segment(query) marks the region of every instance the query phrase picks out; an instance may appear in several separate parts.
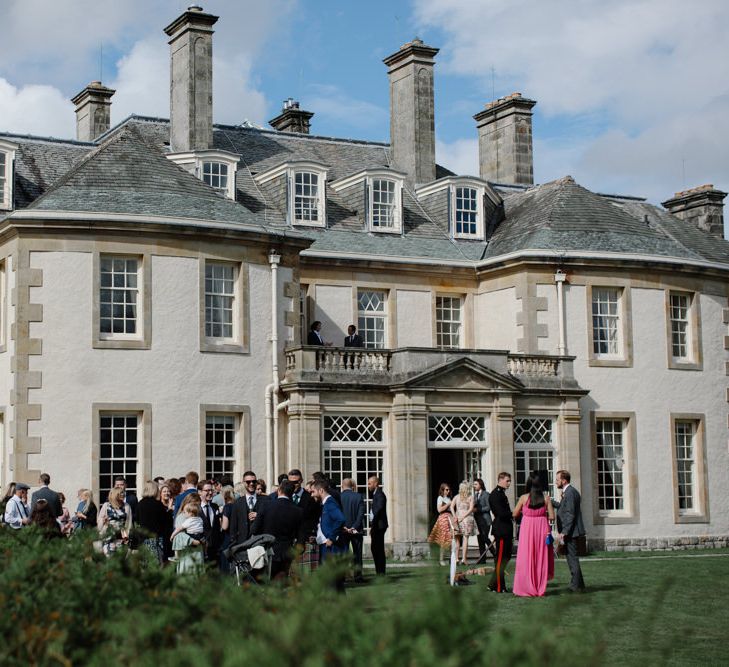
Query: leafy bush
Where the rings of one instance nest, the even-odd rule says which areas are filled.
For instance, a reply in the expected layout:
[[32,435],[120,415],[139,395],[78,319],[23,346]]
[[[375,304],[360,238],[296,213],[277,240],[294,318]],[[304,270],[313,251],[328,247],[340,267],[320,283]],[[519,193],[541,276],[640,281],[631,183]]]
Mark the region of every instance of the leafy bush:
[[602,653],[601,630],[588,616],[579,632],[561,630],[550,606],[526,605],[518,627],[505,627],[499,623],[499,595],[485,593],[485,581],[469,588],[451,588],[445,584],[443,571],[417,575],[417,585],[395,575],[382,583],[339,596],[330,581],[333,573],[322,570],[299,586],[234,587],[232,580],[211,574],[196,578],[177,577],[172,568],[161,569],[139,554],[118,554],[108,559],[94,551],[90,537],[48,541],[33,529],[18,531],[0,530],[0,638],[0,665],[173,665],[179,666],[212,664],[224,667],[244,664],[313,666],[366,665],[413,667],[472,665],[600,665]]

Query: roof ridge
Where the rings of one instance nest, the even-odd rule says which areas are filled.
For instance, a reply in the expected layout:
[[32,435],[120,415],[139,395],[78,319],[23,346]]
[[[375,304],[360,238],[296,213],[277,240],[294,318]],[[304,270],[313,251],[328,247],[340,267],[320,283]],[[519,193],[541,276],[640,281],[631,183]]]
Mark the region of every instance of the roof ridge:
[[71,139],[65,139],[49,136],[45,136],[29,134],[24,134],[2,131],[0,131],[0,137],[9,137],[34,141],[40,141],[50,143],[65,144],[86,147],[93,147],[96,143]]

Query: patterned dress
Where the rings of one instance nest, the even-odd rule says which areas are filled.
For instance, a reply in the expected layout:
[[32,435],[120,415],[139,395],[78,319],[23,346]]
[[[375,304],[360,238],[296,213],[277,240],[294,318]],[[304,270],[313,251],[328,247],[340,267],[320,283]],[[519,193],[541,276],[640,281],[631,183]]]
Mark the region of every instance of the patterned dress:
[[[438,545],[443,548],[447,548],[451,546],[453,535],[452,526],[452,516],[451,518],[450,508],[440,512],[432,530],[428,538],[428,542]],[[439,496],[437,502],[437,510],[444,505],[450,505],[452,499],[443,496]]]
[[466,515],[472,505],[472,496],[469,495],[465,500],[458,495],[454,501],[457,521],[456,530],[463,536],[468,537],[476,534],[476,526],[475,519],[472,513],[466,517]]

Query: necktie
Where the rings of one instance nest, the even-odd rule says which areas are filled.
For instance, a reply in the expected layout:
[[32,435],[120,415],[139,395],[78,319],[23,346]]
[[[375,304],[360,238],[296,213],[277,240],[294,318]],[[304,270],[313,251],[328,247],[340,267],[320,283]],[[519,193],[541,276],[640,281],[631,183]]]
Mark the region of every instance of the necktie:
[[294,502],[295,505],[299,505],[300,500],[300,496],[298,494],[294,494],[293,496]]
[[249,510],[253,510],[254,503],[254,499],[253,496],[249,496],[248,498],[248,502]]
[[208,503],[207,507],[206,505],[207,513],[210,525],[212,526],[213,522],[213,514],[211,506]]

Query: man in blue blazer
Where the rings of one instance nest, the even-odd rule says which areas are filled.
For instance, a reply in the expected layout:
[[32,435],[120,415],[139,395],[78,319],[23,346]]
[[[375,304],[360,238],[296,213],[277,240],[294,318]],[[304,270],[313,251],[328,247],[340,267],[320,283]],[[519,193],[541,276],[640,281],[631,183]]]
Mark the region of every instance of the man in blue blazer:
[[343,553],[345,548],[342,538],[345,522],[345,518],[341,509],[330,494],[327,483],[323,481],[316,481],[312,488],[321,504],[321,514],[317,534],[317,542],[320,546],[320,561],[324,562],[330,555]]
[[363,496],[353,489],[354,483],[351,478],[344,478],[341,483],[341,501],[345,522],[343,541],[345,545],[351,545],[352,549],[354,566],[354,576],[355,582],[359,583],[363,582],[362,571],[362,563],[363,535],[365,508]]

